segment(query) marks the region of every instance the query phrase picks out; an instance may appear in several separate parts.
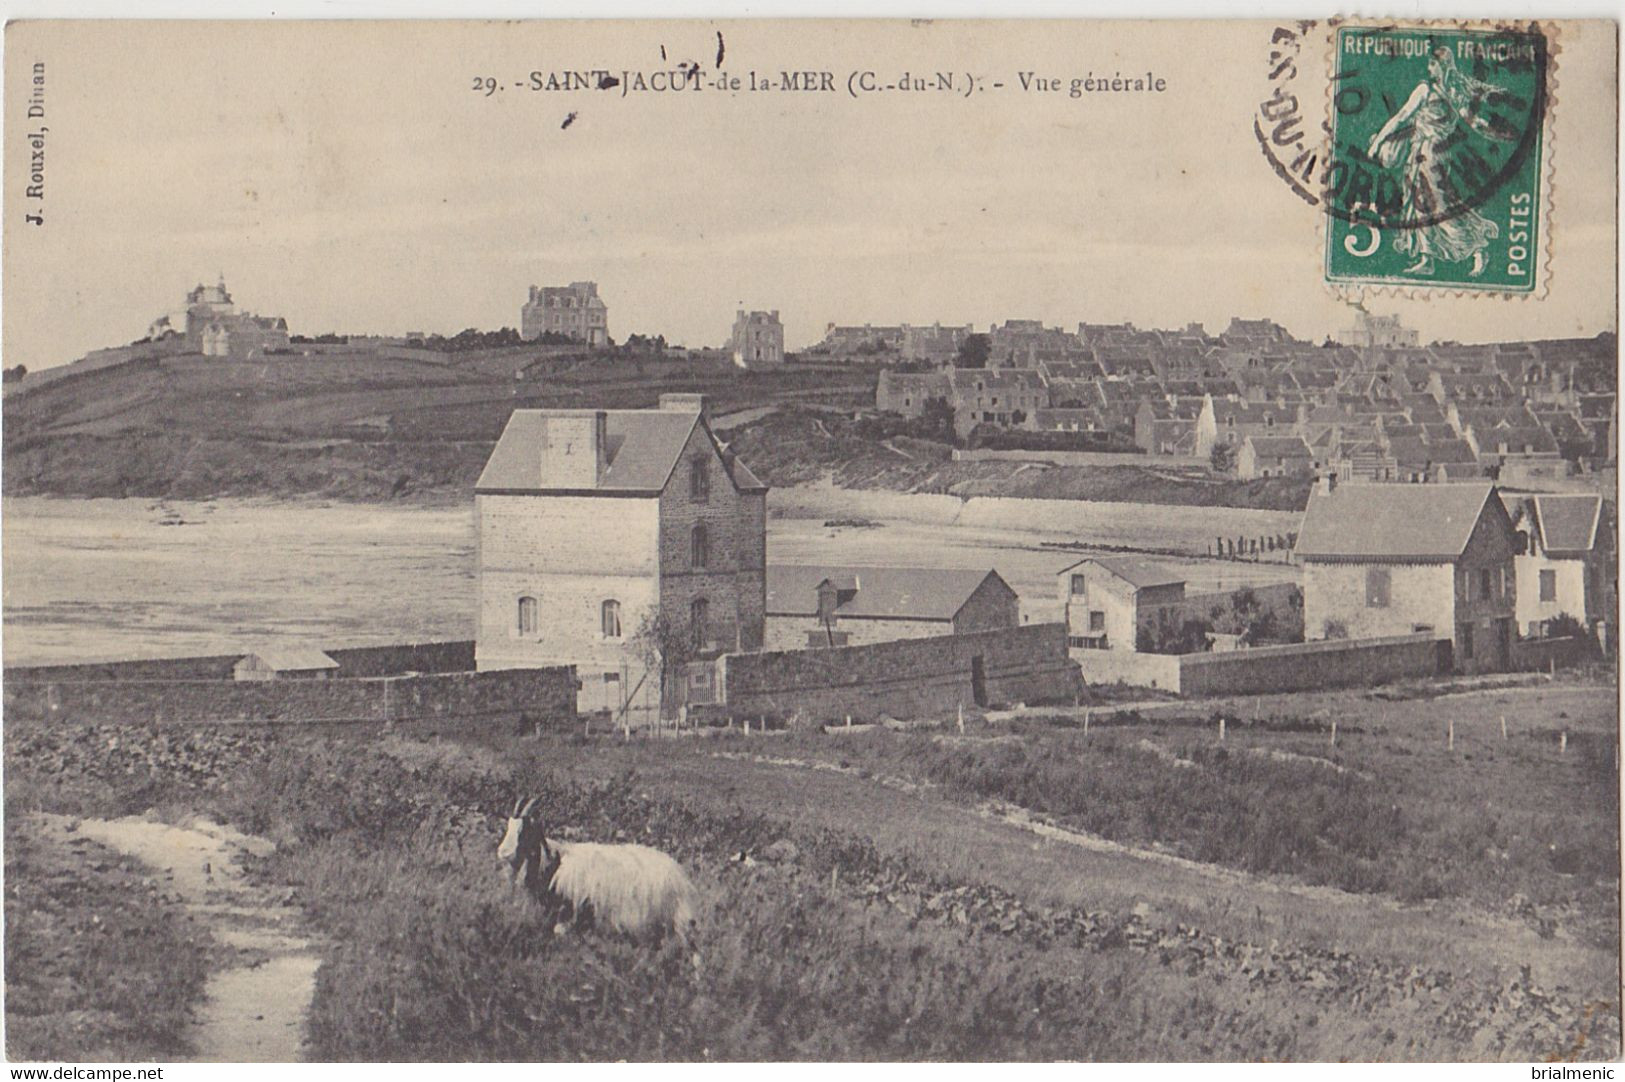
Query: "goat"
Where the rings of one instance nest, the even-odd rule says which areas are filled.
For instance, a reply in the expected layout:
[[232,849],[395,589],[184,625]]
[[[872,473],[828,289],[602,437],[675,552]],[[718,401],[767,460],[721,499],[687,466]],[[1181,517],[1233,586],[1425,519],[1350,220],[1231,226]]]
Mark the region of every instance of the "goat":
[[682,867],[666,853],[643,845],[548,842],[537,808],[540,798],[521,799],[515,804],[497,853],[513,884],[522,881],[529,896],[571,906],[578,921],[588,909],[594,920],[632,936],[661,936],[670,931],[686,938],[695,916],[698,894]]

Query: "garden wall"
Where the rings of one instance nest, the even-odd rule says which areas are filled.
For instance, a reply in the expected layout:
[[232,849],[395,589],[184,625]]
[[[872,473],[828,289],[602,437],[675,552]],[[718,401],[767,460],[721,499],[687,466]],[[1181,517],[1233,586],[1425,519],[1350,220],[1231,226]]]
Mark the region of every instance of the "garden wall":
[[1125,650],[1079,649],[1071,651],[1071,657],[1079,665],[1083,681],[1089,686],[1119,684],[1157,689],[1176,694],[1181,692],[1181,655],[1143,653]]
[[525,715],[536,721],[574,722],[577,684],[573,666],[362,679],[242,681],[197,679],[42,681],[4,681],[4,709],[8,715],[40,720],[128,723],[269,722],[378,722],[438,718],[470,718]]
[[723,712],[742,718],[757,716],[783,718],[795,715],[816,720],[898,718],[951,717],[961,705],[972,710],[978,706],[973,674],[979,657],[985,705],[1070,700],[1082,690],[1077,668],[1067,656],[1065,625],[1045,624],[1018,628],[827,649],[728,655],[721,662]]
[[[3,674],[5,682],[145,681],[150,680],[230,680],[234,666],[248,651],[232,654],[80,664],[8,667]],[[474,640],[464,640],[324,650],[340,667],[335,677],[356,678],[402,675],[406,673],[448,673],[474,670]]]
[[1450,643],[1427,633],[1379,638],[1319,641],[1292,645],[1263,647],[1220,653],[1180,655],[1180,693],[1185,696],[1269,693],[1346,686],[1370,686],[1407,678],[1430,676],[1450,670]]
[[1520,639],[1513,644],[1510,668],[1515,671],[1548,671],[1573,667],[1598,658],[1598,652],[1593,642],[1585,638],[1569,636],[1540,639]]

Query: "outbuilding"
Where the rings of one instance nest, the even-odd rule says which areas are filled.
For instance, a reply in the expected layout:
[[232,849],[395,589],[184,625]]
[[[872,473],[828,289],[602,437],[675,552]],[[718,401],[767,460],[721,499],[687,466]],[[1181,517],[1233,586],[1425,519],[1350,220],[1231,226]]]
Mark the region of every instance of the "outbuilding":
[[258,649],[241,657],[233,666],[233,679],[241,681],[283,679],[326,679],[334,676],[340,665],[326,653],[316,648],[272,646]]

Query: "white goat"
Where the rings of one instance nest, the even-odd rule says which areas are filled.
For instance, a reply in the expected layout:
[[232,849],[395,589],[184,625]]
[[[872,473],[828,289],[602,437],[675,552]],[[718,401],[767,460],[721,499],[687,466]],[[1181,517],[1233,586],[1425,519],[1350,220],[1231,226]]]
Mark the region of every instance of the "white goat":
[[526,802],[521,798],[516,804],[497,852],[513,883],[522,881],[530,894],[570,904],[578,920],[589,909],[595,921],[633,936],[661,936],[670,931],[686,937],[696,914],[697,892],[681,866],[669,855],[644,845],[548,842],[537,809],[539,797]]

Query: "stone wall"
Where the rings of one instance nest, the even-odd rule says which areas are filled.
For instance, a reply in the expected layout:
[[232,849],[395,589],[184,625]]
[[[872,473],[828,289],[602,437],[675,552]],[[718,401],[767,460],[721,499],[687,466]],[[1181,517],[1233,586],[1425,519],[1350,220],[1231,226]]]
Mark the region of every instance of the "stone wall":
[[1450,642],[1436,634],[1428,633],[1356,640],[1328,640],[1292,645],[1254,648],[1229,652],[1180,655],[1180,693],[1186,696],[1257,694],[1347,686],[1370,686],[1407,678],[1431,676],[1450,670]]
[[1176,694],[1181,693],[1182,655],[1144,653],[1126,650],[1102,649],[1073,649],[1071,658],[1079,665],[1083,681],[1090,686],[1119,684],[1156,689]]
[[[766,496],[762,493],[740,493],[733,485],[703,425],[695,427],[659,502],[659,550],[660,604],[668,619],[686,628],[694,600],[705,598],[708,614],[704,641],[717,641],[723,651],[760,649],[764,637]],[[694,567],[692,548],[693,529],[702,523],[706,529],[708,557],[704,568]],[[696,462],[703,463],[709,479],[703,499],[691,495],[691,476]]]
[[1512,646],[1511,668],[1515,671],[1529,671],[1548,672],[1580,665],[1586,662],[1598,660],[1598,652],[1594,643],[1587,639],[1576,637],[1555,637],[1517,640]]
[[122,681],[4,681],[4,710],[10,715],[39,720],[115,723],[284,722],[377,722],[440,718],[486,718],[505,715],[566,724],[574,722],[577,685],[573,668],[548,668],[363,679],[241,681],[190,679]]
[[970,711],[978,706],[973,677],[979,657],[985,705],[1046,701],[1069,701],[1082,690],[1077,668],[1067,656],[1065,626],[1059,623],[832,649],[729,655],[723,659],[723,702],[718,711],[741,718],[798,716],[815,720],[898,718],[952,717],[961,704]]
[[[9,667],[4,672],[5,682],[34,682],[231,680],[234,666],[244,653],[79,664]],[[474,669],[474,644],[472,640],[333,649],[324,650],[341,666],[334,676],[346,678],[382,677],[409,673],[443,673],[467,671]]]

